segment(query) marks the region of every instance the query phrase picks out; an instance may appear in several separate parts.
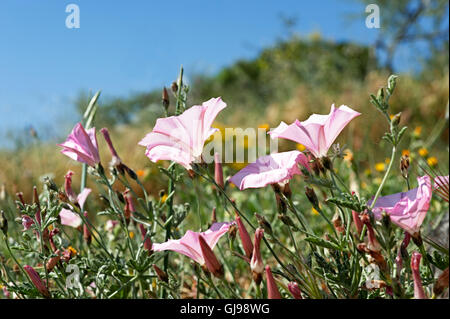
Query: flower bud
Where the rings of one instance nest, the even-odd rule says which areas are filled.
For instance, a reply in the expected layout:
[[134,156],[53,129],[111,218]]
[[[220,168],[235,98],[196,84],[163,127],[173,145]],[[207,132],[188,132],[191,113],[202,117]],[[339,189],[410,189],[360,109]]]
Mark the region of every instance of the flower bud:
[[289,282],[288,285],[288,289],[294,298],[295,299],[303,299],[301,293],[301,291],[297,283],[295,282]]
[[305,186],[305,193],[309,201],[310,201],[314,208],[318,207],[319,206],[319,202],[316,194],[313,188],[312,188]]
[[282,298],[272,274],[271,270],[269,266],[266,266],[265,269],[266,273],[267,289],[267,295],[268,299],[280,299]]
[[406,179],[407,179],[409,175],[410,161],[409,156],[406,154],[400,158],[400,169],[402,176]]
[[215,181],[217,185],[223,189],[224,189],[224,185],[223,170],[219,153],[216,152],[214,155],[215,167]]
[[169,279],[167,273],[165,272],[155,264],[152,265],[152,266],[159,280],[167,283]]
[[263,228],[264,232],[268,234],[268,235],[272,235],[273,234],[271,226],[269,222],[268,223],[264,216],[260,215],[256,213],[254,213],[255,216],[258,221],[259,226],[262,228]]
[[8,229],[8,223],[5,214],[3,210],[1,210],[0,213],[0,228],[6,237]]
[[150,237],[146,237],[147,233],[147,229],[141,224],[139,224],[139,226],[141,233],[142,240],[146,240],[144,242],[144,250],[145,248],[148,252],[149,257],[153,252],[153,247],[152,242]]
[[202,236],[200,234],[199,238],[199,242],[200,246],[205,262],[206,268],[207,266],[208,271],[218,278],[222,278],[224,274],[223,266],[220,263],[211,248]]
[[68,198],[70,202],[75,203],[77,202],[77,197],[74,192],[72,188],[72,175],[75,174],[71,171],[68,171],[66,175],[65,176],[65,182],[64,186],[66,195]]
[[358,212],[352,210],[352,215],[354,224],[358,234],[359,235],[361,234],[363,227],[363,223],[362,223],[359,215]]
[[253,248],[253,245],[250,236],[247,231],[247,230],[240,217],[236,213],[236,222],[238,229],[240,238],[241,238],[243,248],[246,255],[249,260],[252,256]]
[[42,281],[39,275],[32,267],[28,265],[24,265],[23,267],[30,279],[33,284],[42,295],[46,298],[51,298],[50,294],[48,290]]
[[422,257],[421,253],[413,252],[411,258],[411,268],[414,281],[414,298],[417,299],[427,299],[422,284],[422,279],[421,281],[419,266],[420,268],[420,262]]
[[47,263],[46,266],[48,272],[51,272],[56,265],[60,260],[60,258],[61,258],[59,249],[55,251],[55,254],[58,256],[51,257]]
[[399,125],[401,118],[401,112],[398,113],[392,117],[391,121],[391,125],[395,127]]
[[334,227],[337,232],[342,234],[343,233],[345,232],[345,229],[342,224],[342,221],[339,214],[338,215],[337,211],[333,217],[332,222]]
[[170,104],[169,96],[166,88],[164,86],[162,93],[162,102],[163,106],[166,111],[166,113],[168,109]]
[[262,280],[262,274],[264,270],[264,266],[261,255],[260,248],[260,243],[262,238],[264,234],[264,230],[260,228],[257,228],[255,232],[254,242],[255,244],[254,245],[250,263],[250,267],[252,272],[253,280],[255,281],[256,285],[260,284]]
[[113,145],[109,132],[107,128],[103,128],[100,130],[107,144],[109,149],[112,156],[111,165],[112,167],[116,167],[120,165],[122,161],[121,160],[116,151]]

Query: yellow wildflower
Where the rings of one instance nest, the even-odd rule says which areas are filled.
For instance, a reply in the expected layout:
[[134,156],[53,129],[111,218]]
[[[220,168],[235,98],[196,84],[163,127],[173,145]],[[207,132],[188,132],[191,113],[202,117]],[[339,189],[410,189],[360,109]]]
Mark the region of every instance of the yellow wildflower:
[[410,151],[408,149],[404,149],[403,151],[402,149],[402,156],[410,156]]
[[376,164],[375,165],[375,170],[379,172],[381,172],[385,171],[385,165],[386,167],[385,163],[381,162],[380,162]]
[[145,170],[139,169],[141,170],[137,170],[136,173],[138,177],[143,177],[145,174]]
[[129,237],[132,239],[133,239],[135,235],[134,232],[130,231],[129,233]]
[[365,189],[367,188],[367,183],[366,182],[362,182],[361,185],[362,188]]
[[423,148],[420,148],[418,152],[420,156],[425,157],[428,155],[428,151],[427,149],[422,147]]
[[428,165],[431,166],[436,166],[438,163],[438,161],[436,157],[429,157],[427,160]]
[[384,161],[387,166],[390,162],[390,158],[385,158],[385,161]]
[[168,196],[169,195],[165,194],[161,197],[161,203],[165,203],[166,199],[167,201]]
[[371,169],[367,168],[366,170],[365,168],[364,174],[369,177],[372,175]]
[[297,144],[296,146],[297,150],[300,150],[298,151],[302,152],[307,148],[302,144]]
[[319,212],[314,208],[311,209],[313,215],[319,215]]
[[345,151],[344,160],[350,162],[353,160],[353,152],[351,150],[347,150]]
[[415,137],[419,137],[421,135],[422,127],[420,126],[418,126],[414,129],[413,134]]
[[70,251],[72,255],[76,255],[77,254],[77,250],[75,249],[71,246],[70,245],[67,249]]

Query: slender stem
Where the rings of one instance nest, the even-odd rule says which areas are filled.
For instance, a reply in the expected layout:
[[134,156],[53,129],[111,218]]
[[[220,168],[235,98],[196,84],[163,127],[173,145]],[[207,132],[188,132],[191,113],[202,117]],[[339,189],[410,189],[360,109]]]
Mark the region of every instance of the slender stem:
[[393,145],[392,152],[389,164],[384,176],[380,185],[370,206],[369,209],[372,210],[375,205],[376,202],[381,193],[382,190],[386,182],[388,176],[392,168],[396,153],[396,147],[394,146]]

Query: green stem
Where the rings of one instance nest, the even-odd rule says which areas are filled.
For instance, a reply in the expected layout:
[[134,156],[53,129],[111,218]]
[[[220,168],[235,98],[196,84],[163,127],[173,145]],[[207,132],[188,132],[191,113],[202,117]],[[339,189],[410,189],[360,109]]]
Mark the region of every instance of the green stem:
[[372,210],[375,205],[376,202],[381,193],[382,190],[386,182],[388,176],[392,168],[396,153],[396,148],[397,147],[393,146],[390,161],[387,169],[381,183],[376,193],[371,205],[370,205],[369,209]]

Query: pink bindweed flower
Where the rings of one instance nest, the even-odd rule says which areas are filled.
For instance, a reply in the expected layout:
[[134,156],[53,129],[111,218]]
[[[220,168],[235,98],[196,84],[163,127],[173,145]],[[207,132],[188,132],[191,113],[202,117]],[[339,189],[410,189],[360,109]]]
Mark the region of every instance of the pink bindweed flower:
[[333,103],[330,113],[327,115],[312,114],[306,121],[301,122],[297,120],[289,126],[285,122],[281,122],[278,127],[270,132],[271,138],[282,138],[294,141],[303,145],[317,158],[326,156],[329,149],[339,134],[352,119],[360,115],[361,114],[344,105],[343,105],[336,109]]
[[420,262],[422,257],[421,253],[413,252],[411,258],[411,268],[414,281],[414,298],[417,299],[427,299],[427,297],[425,293],[422,285],[422,281],[420,275],[419,266],[420,268]]
[[[374,216],[378,219],[382,219],[382,212],[385,211],[390,216],[390,220],[395,224],[410,233],[413,237],[418,235],[422,223],[428,210],[432,194],[431,184],[429,176],[418,177],[418,188],[415,188],[407,192],[398,193],[378,198],[373,209]],[[373,200],[369,200],[368,205],[370,206]]]
[[202,104],[193,106],[185,111],[181,115],[162,118],[157,120],[152,132],[146,135],[138,144],[147,147],[146,155],[152,162],[156,162],[160,160],[170,160],[176,162],[190,171],[192,168],[191,163],[196,162],[200,162],[205,141],[218,130],[211,127],[212,124],[219,112],[227,106],[220,97],[210,99]]
[[242,221],[239,215],[236,214],[236,219],[235,219],[238,229],[244,251],[246,255],[249,260],[252,256],[253,250],[253,244],[245,226]]
[[252,275],[254,280],[257,285],[259,285],[262,279],[262,274],[264,270],[264,266],[260,250],[260,244],[264,234],[264,230],[261,228],[257,228],[255,232],[254,243],[253,251],[252,256],[250,263],[250,267],[252,271]]
[[266,273],[267,287],[267,295],[268,299],[282,299],[281,295],[278,289],[275,281],[272,274],[271,270],[269,266],[266,266],[265,269]]
[[28,265],[24,265],[23,267],[30,279],[33,284],[42,295],[46,298],[50,298],[50,294],[47,288],[44,284],[39,275],[32,267]]
[[301,293],[301,291],[297,283],[295,282],[289,282],[288,285],[288,289],[294,298],[295,299],[303,299]]
[[199,233],[188,230],[182,238],[169,240],[163,243],[157,243],[153,244],[153,252],[171,250],[182,254],[192,259],[201,265],[205,265],[205,257],[200,246],[199,236],[202,237],[212,250],[215,246],[220,238],[228,231],[232,223],[224,222],[220,223],[214,223],[207,231]]
[[77,123],[64,143],[57,145],[63,147],[62,153],[67,156],[76,161],[81,162],[93,167],[100,162],[100,158],[99,154],[95,128],[85,130],[81,123]]
[[[91,192],[91,189],[85,187],[80,194],[76,195],[71,186],[72,184],[72,178],[73,172],[69,171],[65,176],[65,191],[67,196],[71,202],[78,205],[82,210],[86,200],[88,196]],[[75,213],[71,210],[63,208],[59,214],[61,220],[61,224],[75,228],[78,228],[82,223],[82,219]]]
[[283,186],[296,174],[301,174],[301,171],[298,166],[299,163],[308,169],[308,162],[306,156],[302,153],[298,151],[291,151],[289,152],[275,153],[258,158],[255,162],[248,165],[232,177],[229,180],[241,190],[248,188],[257,188],[264,187],[270,184],[279,184]]

